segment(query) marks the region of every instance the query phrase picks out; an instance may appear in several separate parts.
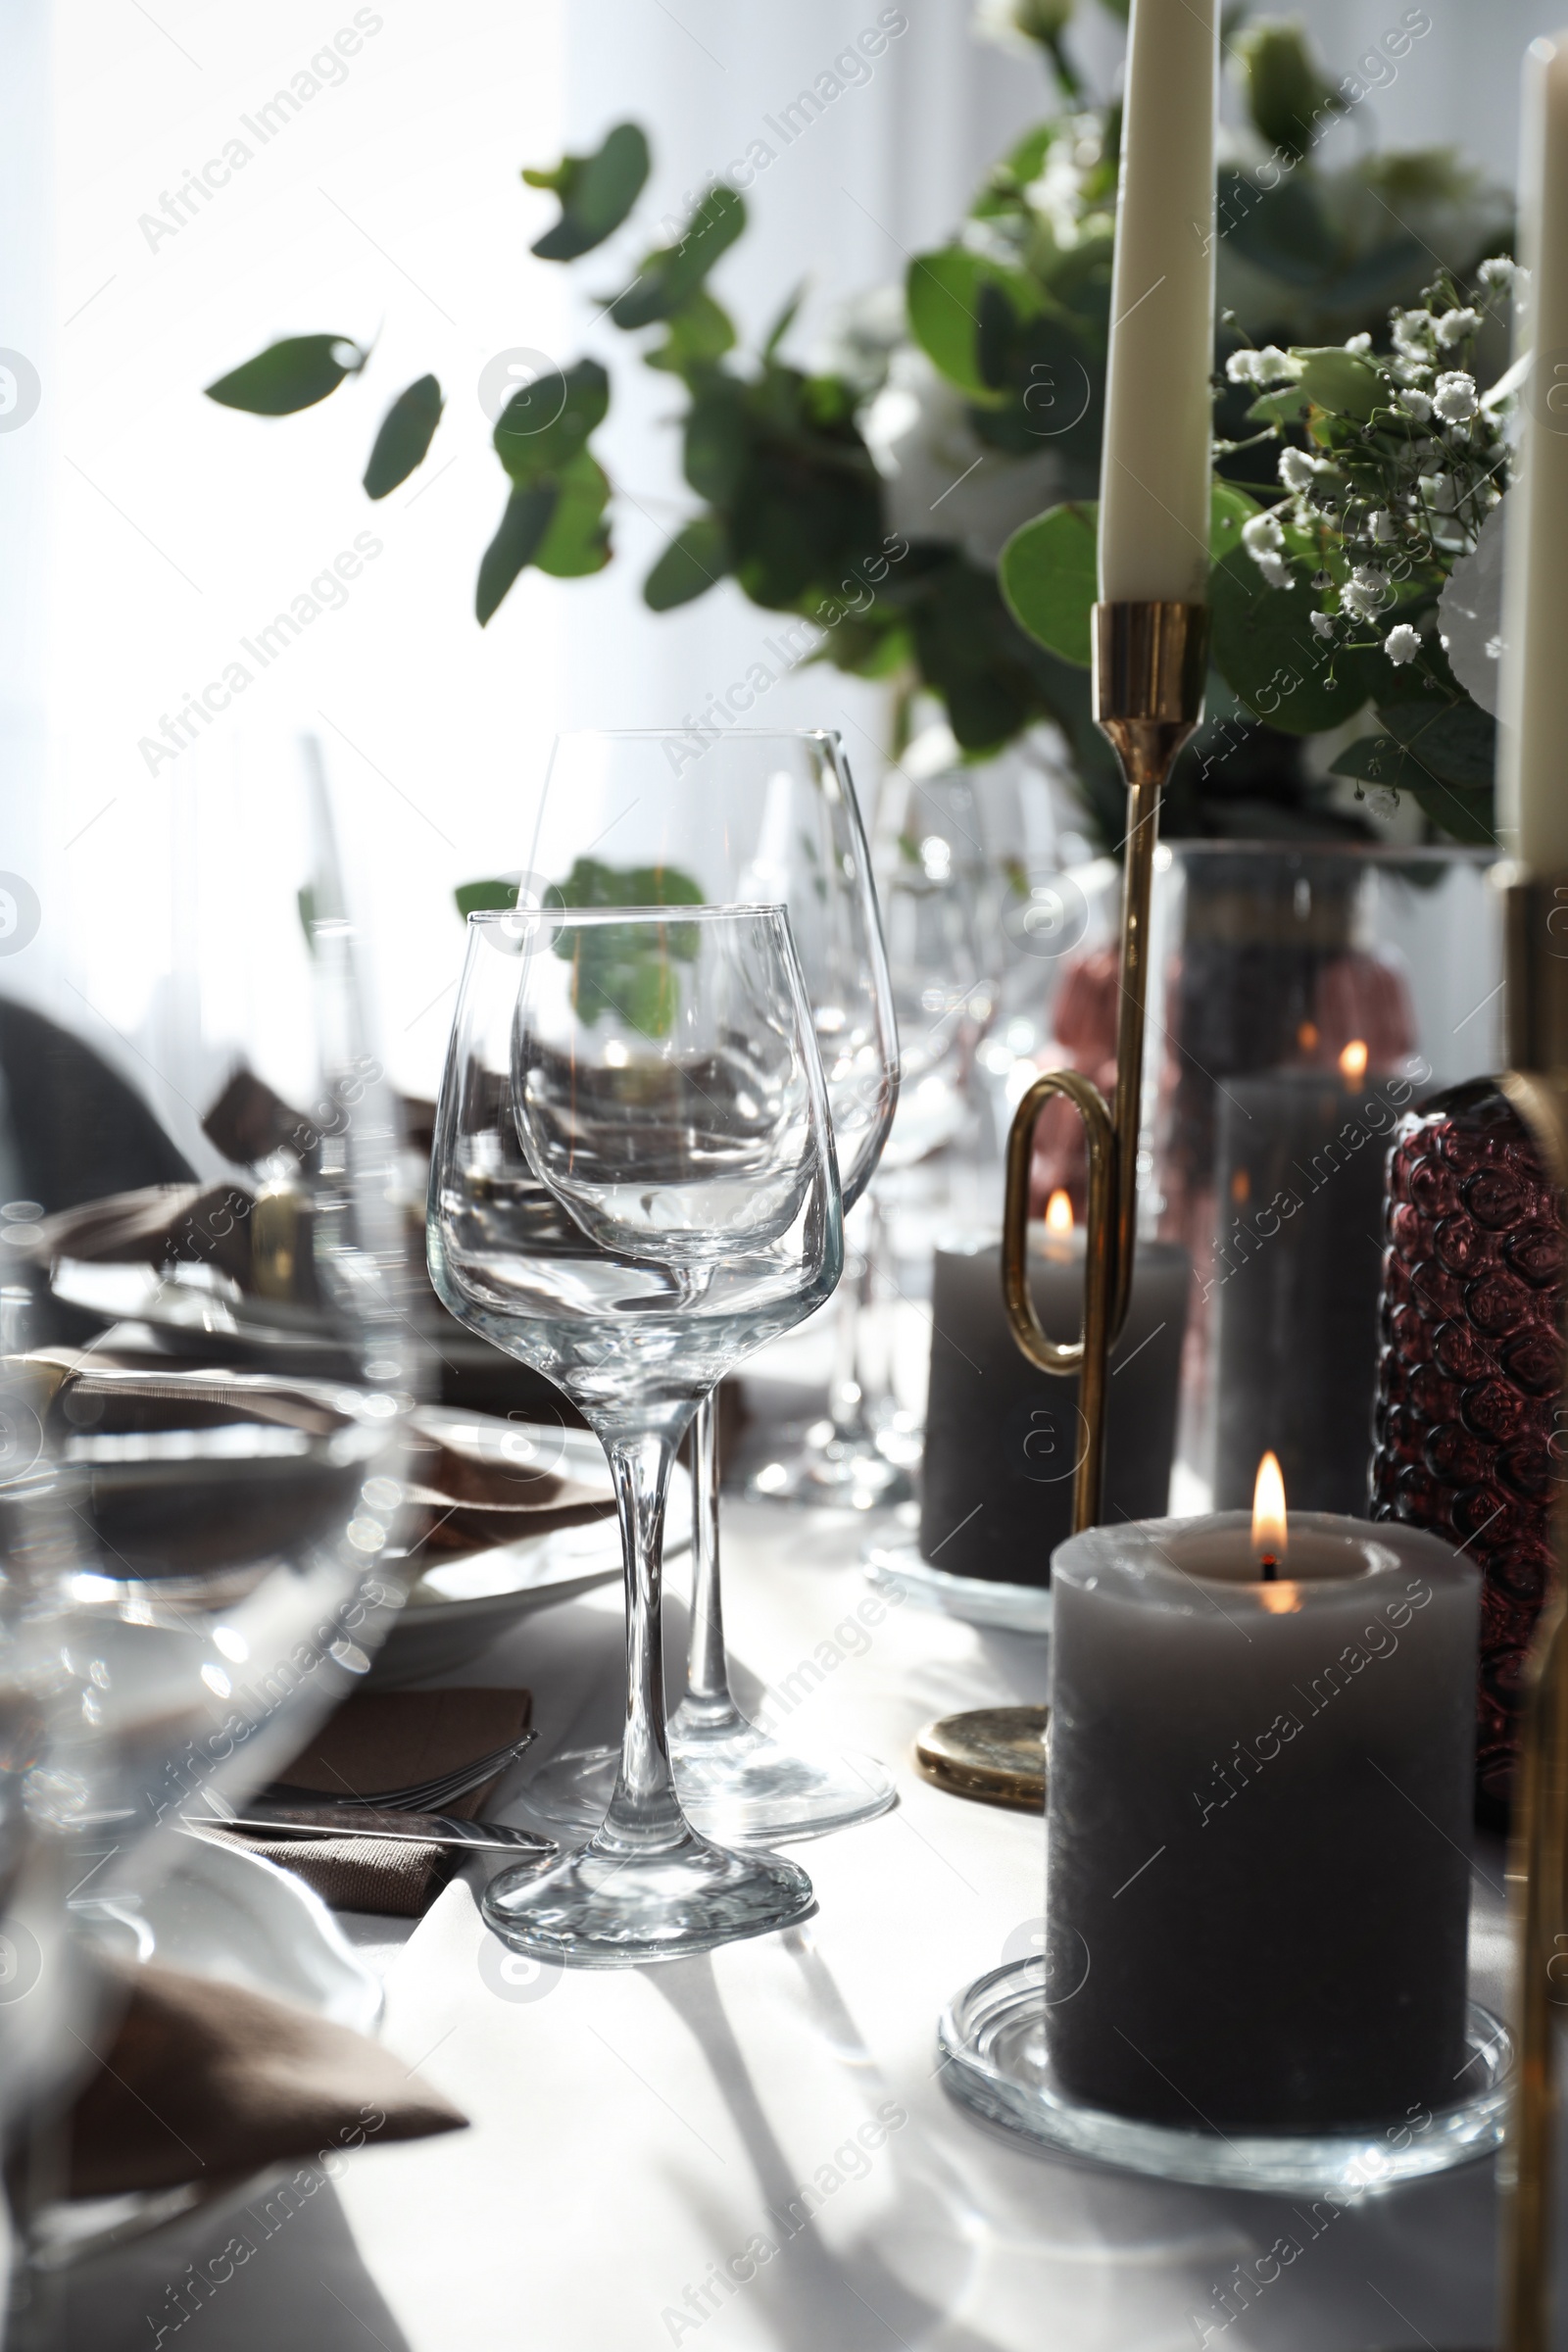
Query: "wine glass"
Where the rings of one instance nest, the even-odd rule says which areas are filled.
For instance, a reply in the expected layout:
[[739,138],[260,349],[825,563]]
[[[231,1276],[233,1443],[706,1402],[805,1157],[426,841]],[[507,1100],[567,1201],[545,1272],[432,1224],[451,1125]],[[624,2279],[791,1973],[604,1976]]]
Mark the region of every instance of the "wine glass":
[[414,1377],[406,1312],[406,1246],[390,1201],[397,1145],[394,1108],[369,1041],[323,765],[315,740],[235,735],[150,786],[133,824],[93,848],[56,952],[65,980],[46,1014],[17,995],[0,1002],[0,1072],[12,1106],[18,1198],[0,1205],[0,1260],[29,1293],[40,1459],[80,1556],[66,1583],[69,1636],[60,1645],[81,1701],[47,1781],[28,1792],[34,1816],[117,1855],[90,1884],[93,1897],[158,1870],[162,1848],[146,1833],[235,1805],[288,1762],[315,1722],[357,1689],[412,1571],[396,1554],[403,1436]]
[[660,1607],[664,1501],[675,1451],[699,1402],[748,1352],[798,1324],[830,1295],[842,1268],[842,1209],[832,1131],[809,1005],[783,909],[702,906],[687,904],[474,913],[437,1115],[427,1218],[430,1278],[458,1320],[559,1384],[602,1439],[614,1480],[624,1550],[627,1610],[627,1724],[610,1807],[590,1843],[546,1867],[518,1865],[492,1881],[482,1904],[489,1925],[517,1949],[603,1967],[676,1956],[788,1924],[812,1902],[807,1875],[777,1855],[733,1853],[702,1837],[683,1816],[665,1738]]
[[[788,909],[821,1057],[846,1206],[863,1194],[888,1133],[899,1089],[897,1037],[867,849],[848,764],[835,733],[727,730],[720,736],[651,730],[564,734],[557,741],[516,897],[519,906],[635,903],[782,904]],[[896,1799],[892,1777],[871,1757],[813,1759],[786,1749],[747,1721],[731,1697],[724,1644],[719,1575],[717,1473],[712,1407],[705,1398],[695,1423],[693,1595],[687,1692],[668,1729],[681,1795],[701,1829],[733,1844],[817,1835],[878,1814]],[[533,1778],[527,1794],[546,1824],[590,1826],[604,1815],[617,1769],[612,1749],[560,1756]]]

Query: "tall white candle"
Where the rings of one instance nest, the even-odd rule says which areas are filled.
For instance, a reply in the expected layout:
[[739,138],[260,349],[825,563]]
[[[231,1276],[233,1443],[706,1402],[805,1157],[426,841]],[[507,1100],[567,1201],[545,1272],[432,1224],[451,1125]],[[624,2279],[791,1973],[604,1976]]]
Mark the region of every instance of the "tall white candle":
[[1100,514],[1100,594],[1102,601],[1206,602],[1213,348],[1215,147],[1219,0],[1132,0],[1111,299],[1111,324]]
[[1518,475],[1507,502],[1508,520],[1498,813],[1504,841],[1529,870],[1546,876],[1568,871],[1568,31],[1531,42],[1526,59],[1521,194],[1521,259],[1531,273],[1525,333],[1533,361],[1525,397]]

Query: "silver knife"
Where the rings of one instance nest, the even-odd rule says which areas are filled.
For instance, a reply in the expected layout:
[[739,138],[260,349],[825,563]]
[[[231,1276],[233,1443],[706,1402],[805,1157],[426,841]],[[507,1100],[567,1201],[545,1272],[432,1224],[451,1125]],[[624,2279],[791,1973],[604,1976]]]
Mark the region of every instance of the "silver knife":
[[193,1813],[181,1817],[188,1825],[286,1837],[372,1837],[384,1840],[553,1856],[560,1849],[551,1841],[521,1828],[468,1821],[444,1815],[379,1811],[372,1808],[346,1806],[313,1807],[282,1805],[254,1799],[246,1811],[238,1814]]

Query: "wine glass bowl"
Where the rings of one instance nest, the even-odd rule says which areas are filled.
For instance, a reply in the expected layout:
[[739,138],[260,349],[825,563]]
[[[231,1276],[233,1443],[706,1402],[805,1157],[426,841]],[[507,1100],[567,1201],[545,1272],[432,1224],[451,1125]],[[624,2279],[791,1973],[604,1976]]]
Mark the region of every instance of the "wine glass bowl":
[[435,1129],[427,1224],[431,1282],[454,1316],[558,1383],[603,1440],[614,1479],[627,1568],[628,1720],[609,1810],[588,1844],[544,1869],[520,1865],[491,1883],[484,1915],[506,1941],[535,1954],[597,1967],[674,1956],[787,1924],[812,1902],[806,1875],[773,1855],[735,1855],[698,1836],[681,1814],[664,1733],[660,1615],[663,1504],[675,1448],[702,1396],[749,1351],[799,1323],[829,1296],[842,1268],[842,1211],[831,1122],[810,1009],[782,909],[659,904],[474,913]]

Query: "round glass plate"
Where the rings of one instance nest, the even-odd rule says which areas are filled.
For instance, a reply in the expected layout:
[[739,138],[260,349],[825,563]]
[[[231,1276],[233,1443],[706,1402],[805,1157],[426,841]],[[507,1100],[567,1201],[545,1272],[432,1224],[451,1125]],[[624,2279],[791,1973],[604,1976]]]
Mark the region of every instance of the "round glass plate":
[[1052,1589],[983,1580],[946,1572],[922,1558],[914,1535],[888,1534],[868,1540],[861,1551],[862,1564],[873,1584],[980,1627],[1033,1635],[1050,1635],[1054,1600]]
[[1077,2103],[1056,2084],[1051,2070],[1045,2038],[1045,1958],[1033,1957],[990,1972],[958,1994],[938,2022],[944,2080],[952,2096],[986,2119],[1035,2145],[1166,2180],[1295,2196],[1329,2195],[1344,2198],[1447,2170],[1492,2154],[1501,2142],[1514,2064],[1511,2036],[1494,2014],[1472,2001],[1466,2014],[1467,2075],[1473,2086],[1462,2103],[1438,2110],[1419,2133],[1403,2119],[1385,2130],[1363,2125],[1341,2133],[1223,2135],[1152,2125]]

